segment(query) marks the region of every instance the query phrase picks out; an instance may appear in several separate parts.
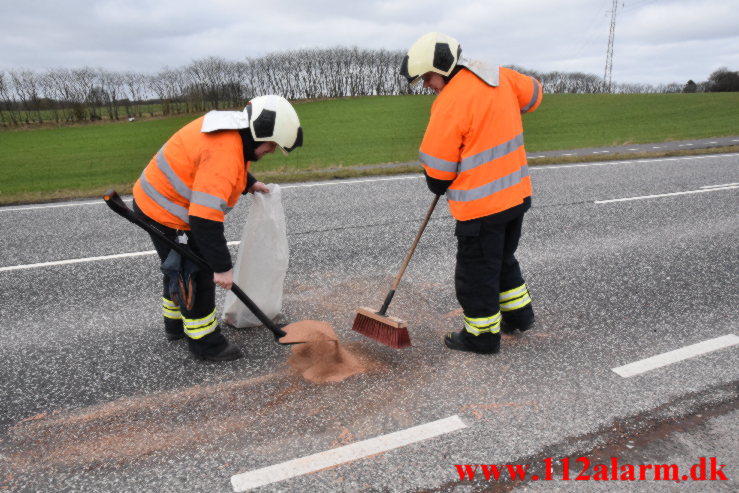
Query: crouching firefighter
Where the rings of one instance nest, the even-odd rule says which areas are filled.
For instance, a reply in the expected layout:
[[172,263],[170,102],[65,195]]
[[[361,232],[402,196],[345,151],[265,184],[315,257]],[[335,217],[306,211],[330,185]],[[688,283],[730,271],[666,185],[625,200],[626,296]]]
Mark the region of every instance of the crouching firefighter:
[[431,88],[437,95],[431,109],[430,119],[420,148],[420,156],[429,189],[437,195],[446,194],[451,213],[456,220],[455,233],[458,245],[455,278],[456,295],[464,311],[464,325],[462,331],[448,333],[443,340],[448,348],[479,353],[499,352],[501,328],[504,332],[529,329],[535,320],[530,295],[515,254],[519,242],[524,214],[531,206],[531,187],[524,144],[521,114],[534,111],[542,100],[542,87],[538,80],[510,69],[461,58],[461,46],[457,40],[441,33],[427,33],[411,46],[401,66],[401,72],[411,84],[422,80],[425,88]]
[[152,240],[162,263],[163,281],[162,307],[166,337],[171,340],[186,337],[190,351],[200,358],[212,361],[234,360],[243,356],[239,348],[228,341],[220,331],[215,306],[215,285],[229,290],[233,282],[232,262],[224,233],[224,215],[235,206],[240,195],[250,192],[268,193],[269,189],[249,172],[250,164],[280,147],[285,155],[303,143],[303,134],[297,113],[287,100],[279,96],[271,95],[253,98],[242,111],[212,111],[184,126],[170,138],[151,160],[134,186],[134,211],[172,240],[182,243],[207,261],[211,270],[199,270],[153,235]]

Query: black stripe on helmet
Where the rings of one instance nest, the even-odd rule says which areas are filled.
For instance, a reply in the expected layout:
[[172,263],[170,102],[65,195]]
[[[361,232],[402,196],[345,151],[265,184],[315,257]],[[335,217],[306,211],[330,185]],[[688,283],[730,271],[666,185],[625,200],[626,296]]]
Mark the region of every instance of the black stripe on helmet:
[[276,118],[276,112],[271,110],[263,109],[257,118],[253,121],[253,129],[255,138],[267,138],[273,136],[274,134]]
[[455,60],[450,47],[448,43],[436,43],[434,52],[433,67],[447,73],[454,67]]
[[410,56],[406,55],[403,60],[401,64],[400,71],[400,75],[404,76],[407,80],[409,84],[414,82],[418,77],[418,75],[414,76],[410,76],[408,69],[409,57]]
[[298,130],[296,139],[292,147],[283,147],[284,150],[289,153],[297,147],[299,147],[303,145],[303,131],[302,126],[297,128],[299,129]]

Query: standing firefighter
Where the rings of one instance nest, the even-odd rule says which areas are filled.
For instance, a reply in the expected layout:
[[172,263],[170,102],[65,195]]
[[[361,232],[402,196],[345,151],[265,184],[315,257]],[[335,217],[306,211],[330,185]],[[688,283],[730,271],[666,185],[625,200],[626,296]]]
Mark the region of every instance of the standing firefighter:
[[200,358],[213,361],[234,360],[244,355],[220,333],[215,308],[215,285],[229,290],[233,282],[232,263],[224,233],[224,215],[235,206],[240,195],[249,192],[269,192],[268,188],[249,173],[250,164],[280,147],[285,155],[302,144],[303,134],[297,114],[289,102],[280,96],[269,95],[253,98],[243,111],[212,111],[188,124],[174,134],[151,160],[134,186],[134,210],[171,239],[183,243],[207,261],[212,270],[200,270],[152,235],[153,243],[161,260],[164,277],[162,303],[166,338],[173,340],[187,336],[190,351]]
[[542,101],[541,83],[533,78],[503,67],[490,67],[460,58],[461,47],[457,40],[440,33],[428,33],[417,40],[411,47],[401,66],[401,72],[411,84],[421,80],[437,94],[420,150],[420,155],[429,189],[439,195],[446,193],[451,212],[457,221],[455,231],[458,241],[455,283],[457,297],[464,311],[464,327],[459,333],[449,332],[444,341],[448,348],[481,353],[494,353],[499,351],[501,324],[504,331],[528,330],[535,320],[529,293],[514,255],[519,241],[524,213],[530,208],[531,188],[524,145],[521,114],[534,111]]

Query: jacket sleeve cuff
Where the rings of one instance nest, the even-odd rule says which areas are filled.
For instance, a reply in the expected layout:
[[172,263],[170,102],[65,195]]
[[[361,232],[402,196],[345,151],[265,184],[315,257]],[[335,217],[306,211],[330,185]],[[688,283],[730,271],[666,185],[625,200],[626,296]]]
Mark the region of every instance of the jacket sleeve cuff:
[[430,177],[424,169],[424,174],[426,178],[427,185],[430,191],[437,195],[444,195],[451,184],[453,180],[441,180]]
[[256,177],[254,177],[251,173],[247,172],[247,181],[246,186],[242,194],[243,195],[247,194],[250,188],[258,181]]

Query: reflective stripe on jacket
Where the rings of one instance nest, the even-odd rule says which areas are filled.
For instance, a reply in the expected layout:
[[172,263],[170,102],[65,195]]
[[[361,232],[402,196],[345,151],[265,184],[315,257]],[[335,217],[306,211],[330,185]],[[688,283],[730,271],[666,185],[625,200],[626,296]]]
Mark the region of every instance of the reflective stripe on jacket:
[[173,135],[151,160],[136,183],[133,190],[134,198],[139,207],[148,217],[170,228],[182,230],[190,230],[188,216],[195,216],[223,223],[225,213],[235,206],[238,199],[245,188],[249,163],[244,161],[242,138],[236,130],[227,130],[210,133],[201,132],[203,116],[188,124]]
[[420,159],[427,174],[434,179],[452,181],[446,193],[452,215],[458,220],[463,221],[479,218],[507,210],[520,204],[532,193],[526,158],[521,114],[535,110],[542,100],[542,85],[535,79],[512,70],[500,67],[500,86],[491,87],[466,68],[458,72],[441,91],[432,106],[430,119],[420,149]]

